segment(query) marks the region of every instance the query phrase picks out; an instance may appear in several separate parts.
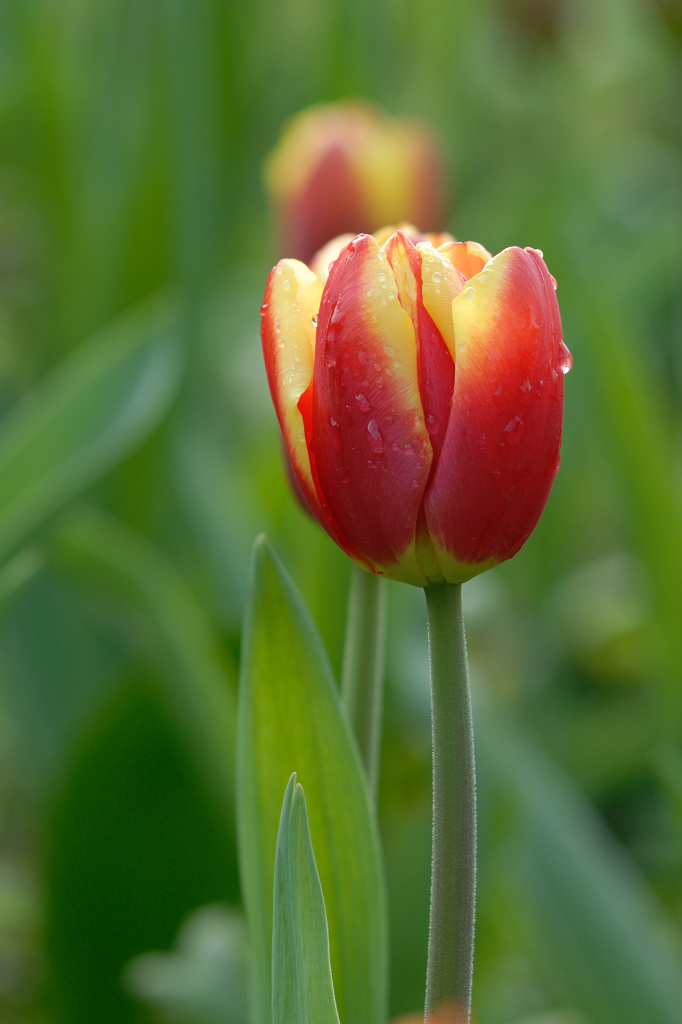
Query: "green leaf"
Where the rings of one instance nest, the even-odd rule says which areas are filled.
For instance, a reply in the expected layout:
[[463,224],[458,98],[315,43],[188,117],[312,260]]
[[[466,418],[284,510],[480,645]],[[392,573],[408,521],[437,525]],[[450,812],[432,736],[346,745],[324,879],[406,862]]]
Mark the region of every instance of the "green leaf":
[[312,622],[293,585],[266,541],[260,538],[255,547],[250,594],[243,635],[238,736],[237,779],[238,831],[242,883],[255,965],[255,1018],[259,1024],[269,1024],[270,1010],[272,910],[275,852],[282,791],[294,770],[305,785],[310,826],[327,911],[331,962],[340,1019],[346,1024],[382,1024],[385,1018],[387,955],[387,933],[384,882],[375,823],[357,750],[340,707],[328,660]]
[[310,836],[304,793],[294,773],[289,780],[283,802],[276,848],[273,917],[272,968],[272,1024],[339,1024],[330,965],[328,928],[324,899]]
[[176,312],[167,301],[155,300],[136,308],[99,333],[39,384],[0,424],[0,560],[4,560],[41,522],[130,451],[153,427],[167,406],[177,382],[180,364],[178,340],[174,331]]
[[526,908],[532,912],[534,953],[563,990],[563,996],[598,1024],[676,1024],[682,1004],[682,952],[673,937],[673,928],[643,878],[608,834],[592,809],[566,777],[508,723],[501,725],[488,710],[477,716],[477,744],[481,765],[496,772],[500,784],[511,792],[525,823],[524,843]]
[[224,815],[231,821],[233,808],[236,711],[233,684],[237,670],[221,655],[219,638],[176,567],[154,544],[119,520],[94,508],[79,504],[65,514],[59,524],[56,550],[59,557],[81,580],[91,578],[101,590],[134,609],[144,617],[144,635],[153,637],[152,658],[161,666],[165,696],[208,786]]

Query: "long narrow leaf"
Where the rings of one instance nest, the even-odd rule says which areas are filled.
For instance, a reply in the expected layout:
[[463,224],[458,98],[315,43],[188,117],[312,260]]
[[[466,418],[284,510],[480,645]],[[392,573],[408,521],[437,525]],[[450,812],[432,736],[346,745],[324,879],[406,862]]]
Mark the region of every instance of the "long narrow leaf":
[[494,769],[500,785],[511,793],[525,822],[526,899],[535,919],[537,947],[534,951],[564,989],[563,996],[598,1024],[677,1024],[682,1006],[682,952],[671,938],[672,928],[643,880],[608,835],[598,818],[570,783],[529,742],[487,713],[480,716],[477,747],[482,767]]
[[375,824],[357,751],[342,713],[328,661],[312,623],[296,591],[265,539],[256,543],[242,648],[237,769],[238,831],[242,883],[255,961],[256,998],[255,1017],[260,1024],[270,1021],[272,905],[275,852],[282,791],[294,770],[305,785],[310,826],[327,912],[332,970],[340,1019],[346,1024],[384,1024],[386,989],[386,917],[384,885]]
[[323,894],[311,841],[304,795],[294,773],[288,783],[283,802],[276,848],[273,916],[272,1011],[273,1024],[339,1024],[330,965],[328,928]]
[[173,395],[180,364],[175,309],[165,301],[150,302],[123,317],[77,351],[34,389],[0,426],[0,561],[30,534],[41,522],[125,455],[155,425]]

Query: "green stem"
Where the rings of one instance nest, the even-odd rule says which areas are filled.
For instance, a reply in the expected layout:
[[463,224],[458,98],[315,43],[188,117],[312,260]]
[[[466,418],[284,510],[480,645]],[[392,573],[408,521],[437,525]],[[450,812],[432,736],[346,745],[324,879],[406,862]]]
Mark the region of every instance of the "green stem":
[[378,781],[383,695],[384,654],[386,599],[384,580],[354,565],[351,581],[342,675],[342,704],[355,734],[362,759],[365,766],[371,794],[376,799]]
[[461,601],[461,585],[433,584],[426,588],[431,674],[433,761],[433,840],[431,902],[427,975],[426,1016],[442,1004],[455,1004],[467,1022],[470,1018],[474,936],[476,871],[476,803],[473,729],[465,634]]

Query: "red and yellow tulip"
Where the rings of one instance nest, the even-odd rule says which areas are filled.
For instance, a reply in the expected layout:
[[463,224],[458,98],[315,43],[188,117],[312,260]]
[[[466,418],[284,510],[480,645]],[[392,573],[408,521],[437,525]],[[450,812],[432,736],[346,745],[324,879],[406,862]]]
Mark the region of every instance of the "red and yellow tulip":
[[431,228],[443,222],[444,214],[445,179],[443,155],[437,138],[428,126],[416,120],[391,118],[370,104],[356,101],[317,105],[296,115],[288,124],[279,143],[268,159],[265,174],[266,185],[277,215],[281,250],[307,262],[323,244],[345,232],[373,231],[384,224],[407,220]]
[[364,234],[328,245],[310,267],[296,260],[282,259],[270,274],[262,311],[262,337],[269,384],[293,471],[309,509],[335,541],[358,563],[370,571],[419,586],[441,581],[460,583],[516,554],[541,515],[559,465],[563,408],[563,376],[571,360],[563,341],[554,283],[538,250],[510,247],[493,257],[476,242],[458,243],[444,235],[424,236],[407,227],[392,233]]

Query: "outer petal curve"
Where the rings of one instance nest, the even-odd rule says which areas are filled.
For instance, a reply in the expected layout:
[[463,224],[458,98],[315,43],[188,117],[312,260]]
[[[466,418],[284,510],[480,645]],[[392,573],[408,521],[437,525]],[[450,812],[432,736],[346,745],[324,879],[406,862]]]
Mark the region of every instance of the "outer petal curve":
[[313,387],[312,444],[320,496],[338,526],[354,547],[372,562],[376,571],[420,586],[428,582],[416,564],[415,541],[420,505],[430,471],[431,447],[425,426],[417,381],[416,344],[410,319],[398,302],[396,284],[389,264],[372,235],[359,235],[342,252],[332,268],[323,293],[318,324]]
[[424,501],[427,523],[443,574],[449,582],[460,582],[514,555],[532,532],[545,504],[558,467],[563,406],[563,370],[567,368],[568,353],[562,341],[561,326],[552,280],[542,259],[536,250],[506,249],[487,264],[452,303],[456,348],[456,373],[452,412],[440,461]]
[[281,260],[269,275],[264,301],[261,311],[261,332],[265,365],[272,397],[293,473],[303,496],[313,514],[323,523],[324,517],[313,480],[305,437],[303,419],[298,407],[299,400],[312,381],[315,330],[312,319],[317,312],[322,292],[322,284],[308,267],[296,260]]

